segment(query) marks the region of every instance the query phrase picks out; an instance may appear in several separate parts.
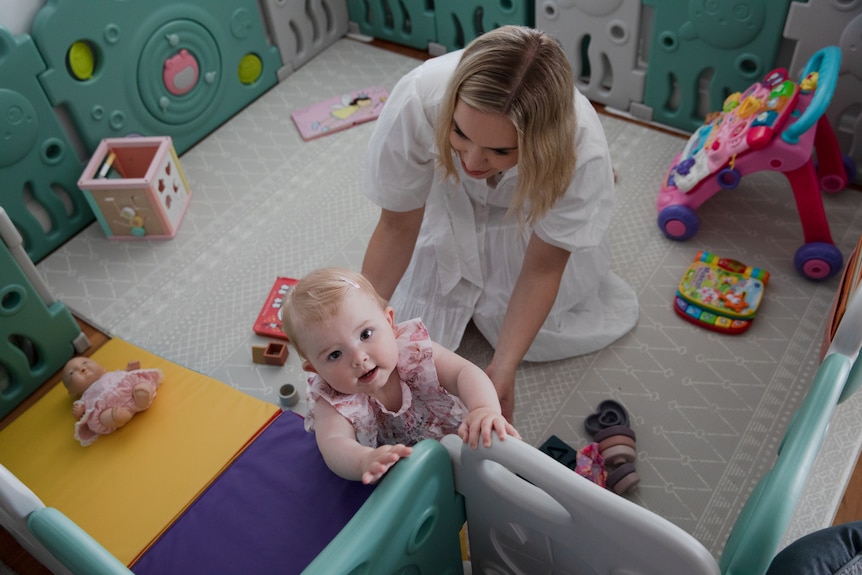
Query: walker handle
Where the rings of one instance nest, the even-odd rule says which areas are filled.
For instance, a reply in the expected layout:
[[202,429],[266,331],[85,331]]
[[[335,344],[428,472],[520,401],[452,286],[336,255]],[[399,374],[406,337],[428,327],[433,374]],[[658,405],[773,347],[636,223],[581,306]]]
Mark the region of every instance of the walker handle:
[[805,79],[811,72],[817,71],[819,75],[814,95],[808,106],[796,122],[786,128],[781,137],[788,144],[797,144],[800,136],[814,126],[817,121],[827,109],[831,101],[838,78],[842,53],[840,48],[836,46],[828,46],[816,52],[808,61],[801,75],[800,81]]

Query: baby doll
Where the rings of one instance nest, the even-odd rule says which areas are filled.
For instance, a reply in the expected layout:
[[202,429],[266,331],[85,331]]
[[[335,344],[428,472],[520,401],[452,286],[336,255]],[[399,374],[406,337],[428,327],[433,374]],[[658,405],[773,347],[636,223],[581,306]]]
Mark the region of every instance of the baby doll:
[[85,447],[95,442],[99,435],[109,434],[128,423],[135,414],[148,409],[156,395],[156,391],[162,380],[162,371],[158,369],[140,369],[139,362],[129,362],[125,371],[119,370],[108,372],[97,362],[87,357],[75,357],[67,362],[64,368],[62,380],[64,385],[75,400],[73,404],[72,412],[77,421],[75,428],[75,438]]

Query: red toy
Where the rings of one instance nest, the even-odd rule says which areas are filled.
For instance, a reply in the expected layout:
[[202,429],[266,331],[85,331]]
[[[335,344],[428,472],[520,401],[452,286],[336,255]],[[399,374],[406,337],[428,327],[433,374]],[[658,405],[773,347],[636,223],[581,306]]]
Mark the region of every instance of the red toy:
[[[803,228],[804,243],[795,254],[794,263],[799,274],[813,280],[826,280],[841,271],[843,258],[832,240],[819,190],[838,193],[855,177],[855,164],[842,156],[832,128],[824,114],[831,100],[839,72],[841,49],[831,46],[818,51],[808,62],[798,84],[788,79],[786,70],[775,70],[740,94],[733,94],[726,99],[722,111],[693,134],[682,152],[676,156],[667,173],[657,200],[658,225],[668,238],[682,241],[694,236],[700,224],[695,209],[720,190],[735,188],[744,174],[767,170],[782,171],[791,184]],[[812,159],[812,150],[816,150],[818,166]]]
[[286,294],[292,286],[299,282],[298,280],[287,277],[278,277],[270,291],[264,304],[254,324],[253,331],[259,335],[287,340],[287,338],[281,328],[282,323],[281,316],[281,308]]

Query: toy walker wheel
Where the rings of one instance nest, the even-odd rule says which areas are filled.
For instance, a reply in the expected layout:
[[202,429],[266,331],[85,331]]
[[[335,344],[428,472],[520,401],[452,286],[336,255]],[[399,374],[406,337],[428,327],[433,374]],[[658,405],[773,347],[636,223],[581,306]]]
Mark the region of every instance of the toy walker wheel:
[[843,258],[840,252],[834,245],[823,242],[812,242],[799,247],[794,257],[794,264],[799,274],[813,281],[825,281],[841,271],[843,263]]
[[692,209],[681,205],[674,205],[663,208],[660,212],[658,218],[658,225],[667,238],[674,240],[683,241],[692,237],[697,233],[699,226],[699,219]]
[[741,179],[741,175],[738,170],[730,168],[725,168],[720,170],[716,177],[717,184],[723,189],[735,189],[738,185]]

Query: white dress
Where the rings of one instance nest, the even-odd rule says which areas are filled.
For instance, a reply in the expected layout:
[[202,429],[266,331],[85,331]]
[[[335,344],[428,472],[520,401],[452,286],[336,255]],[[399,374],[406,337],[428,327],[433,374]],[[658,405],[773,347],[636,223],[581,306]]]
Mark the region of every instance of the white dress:
[[394,88],[376,124],[368,146],[364,187],[366,195],[384,210],[407,211],[425,206],[424,218],[412,259],[390,302],[399,318],[422,317],[433,340],[450,349],[457,348],[470,319],[495,348],[507,306],[519,273],[530,234],[534,231],[541,240],[571,252],[555,303],[524,359],[528,361],[550,361],[600,350],[630,330],[638,319],[638,302],[631,287],[609,270],[611,255],[607,232],[613,209],[614,191],[612,169],[603,129],[591,104],[581,93],[575,93],[577,166],[574,178],[565,196],[533,227],[527,226],[521,231],[516,217],[505,216],[514,195],[518,166],[505,171],[496,183],[470,178],[462,173],[459,160],[454,162],[461,181],[443,180],[443,172],[436,167],[437,150],[433,140],[434,123],[449,79],[460,57],[460,50],[429,60],[403,77]]

